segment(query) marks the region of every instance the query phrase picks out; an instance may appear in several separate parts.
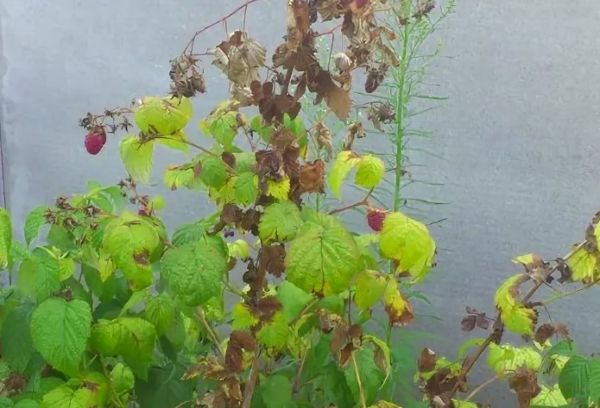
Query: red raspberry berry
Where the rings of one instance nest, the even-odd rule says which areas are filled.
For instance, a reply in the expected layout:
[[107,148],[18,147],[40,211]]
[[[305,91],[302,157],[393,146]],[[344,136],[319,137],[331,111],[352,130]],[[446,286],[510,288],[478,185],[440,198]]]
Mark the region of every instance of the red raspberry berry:
[[359,9],[365,6],[369,1],[370,0],[355,0],[355,5],[357,9]]
[[367,220],[368,224],[373,230],[378,232],[382,230],[384,220],[386,216],[386,212],[378,209],[369,209],[367,213]]
[[101,150],[106,142],[106,133],[103,127],[97,127],[89,132],[85,137],[85,147],[88,153],[92,155],[97,155]]

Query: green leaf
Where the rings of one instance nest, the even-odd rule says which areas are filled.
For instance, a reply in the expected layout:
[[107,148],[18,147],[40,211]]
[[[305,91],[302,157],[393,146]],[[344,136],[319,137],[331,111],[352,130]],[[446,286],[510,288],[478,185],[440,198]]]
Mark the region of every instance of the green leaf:
[[385,376],[377,366],[375,362],[375,356],[373,350],[365,347],[354,352],[352,357],[355,361],[357,370],[354,367],[354,361],[350,361],[344,372],[346,379],[348,385],[356,402],[361,402],[359,387],[356,372],[360,377],[362,388],[364,392],[366,403],[371,404],[374,400],[378,390],[382,384]]
[[193,306],[204,304],[210,299],[220,294],[223,286],[222,280],[227,270],[227,256],[223,250],[209,241],[206,243],[186,244],[179,247],[171,248],[165,253],[161,261],[162,273],[167,280],[171,289],[188,305]]
[[121,394],[129,391],[133,389],[135,384],[135,378],[133,373],[130,368],[122,363],[117,363],[113,368],[109,374],[110,382],[112,388],[117,394]]
[[375,360],[376,364],[381,371],[385,374],[384,383],[388,379],[391,373],[391,354],[390,349],[387,343],[383,340],[375,336],[371,335],[364,335],[362,340],[366,343],[371,343],[375,348]]
[[251,129],[259,135],[265,142],[269,143],[272,135],[274,131],[273,126],[268,124],[265,124],[263,120],[262,115],[256,115],[251,119],[250,124]]
[[528,347],[518,347],[507,344],[499,345],[492,343],[489,347],[488,357],[487,361],[490,368],[500,376],[504,376],[513,372],[522,367],[525,367],[530,369],[536,371],[540,368],[542,362],[542,358],[540,354],[532,348]]
[[159,336],[165,333],[170,328],[174,321],[177,311],[175,303],[171,297],[166,293],[161,293],[161,294],[148,300],[144,313],[144,317],[154,325]]
[[263,403],[266,408],[288,408],[297,407],[292,397],[293,392],[291,383],[289,379],[282,375],[276,374],[268,377],[262,380],[258,392],[262,399]]
[[579,397],[587,398],[590,393],[590,365],[589,360],[579,355],[575,355],[570,358],[563,368],[559,376],[559,386],[563,396],[568,399]]
[[237,176],[234,184],[235,200],[236,203],[242,205],[249,205],[253,204],[256,200],[258,195],[258,177],[255,173],[251,172],[244,172]]
[[349,284],[359,270],[360,251],[352,236],[345,228],[338,219],[332,216],[322,215],[318,222],[307,222],[298,232],[296,238],[292,241],[286,256],[287,271],[286,269],[287,280],[306,292],[313,292],[325,295],[336,294],[348,289]]
[[421,281],[432,267],[436,251],[436,245],[425,225],[398,212],[394,212],[387,215],[383,223],[383,227],[380,236],[379,246],[381,252],[384,257],[398,261],[398,272],[408,272],[416,282]]
[[153,160],[154,145],[152,141],[146,142],[142,142],[137,136],[129,136],[121,140],[120,147],[120,152],[121,158],[126,169],[132,178],[138,182],[145,183],[149,182],[152,170]]
[[57,369],[71,375],[77,372],[89,337],[92,318],[90,305],[80,300],[75,300],[68,302],[61,298],[50,298],[39,305],[33,313],[31,323],[31,336],[35,347],[41,354],[47,362]]
[[6,268],[9,263],[9,256],[11,252],[12,240],[12,229],[11,220],[9,215],[6,209],[0,207],[0,270]]
[[23,372],[27,367],[34,351],[33,344],[30,333],[30,323],[33,306],[32,304],[25,303],[14,308],[10,311],[3,322],[1,336],[2,356],[13,371]]
[[91,390],[86,387],[75,390],[65,385],[56,388],[44,395],[41,405],[41,408],[92,408],[96,406],[95,398]]
[[154,367],[150,368],[147,381],[136,381],[136,393],[140,406],[144,408],[163,408],[190,405],[188,404],[180,405],[185,402],[193,400],[193,394],[195,382],[181,379],[185,372],[184,368],[178,365],[171,364],[164,367]]
[[131,367],[138,376],[145,378],[148,365],[152,360],[156,338],[156,332],[154,326],[149,322],[141,318],[129,317],[121,317],[111,320],[100,319],[92,328],[91,341],[92,348],[101,354],[107,356],[122,356],[127,364]]
[[541,391],[536,397],[532,399],[531,404],[532,408],[564,407],[568,403],[562,394],[557,383],[551,389],[541,384]]
[[189,121],[193,112],[191,101],[187,98],[183,97],[168,96],[163,98],[155,97],[144,97],[134,114],[134,121],[141,131],[147,133],[157,132],[162,135],[170,135],[183,129]]
[[229,257],[231,258],[240,259],[245,261],[249,258],[250,254],[250,247],[247,241],[241,239],[237,239],[232,243],[227,243]]
[[119,317],[126,315],[130,310],[141,304],[148,295],[151,288],[146,288],[146,289],[138,291],[133,292],[131,295],[122,307],[120,312]]
[[199,125],[200,130],[206,135],[211,136],[227,150],[231,150],[239,125],[238,120],[238,112],[234,111],[228,111],[224,112],[217,110],[201,121]]
[[76,268],[75,261],[71,258],[64,255],[57,259],[58,263],[59,271],[59,278],[61,282],[69,279],[74,273]]
[[144,218],[125,211],[119,218],[112,221],[106,228],[102,245],[102,251],[110,256],[117,267],[121,269],[135,290],[143,289],[152,283],[152,271],[150,265],[150,256],[160,245],[160,233],[156,226]]
[[31,399],[20,399],[14,406],[14,408],[39,408],[40,404],[36,401]]
[[334,196],[339,199],[341,198],[341,187],[344,180],[355,166],[360,162],[360,158],[355,155],[352,151],[346,150],[340,152],[337,156],[328,175],[328,182]]
[[288,281],[284,281],[278,286],[276,296],[282,305],[282,312],[286,317],[290,321],[294,320],[300,313],[314,298],[311,294],[307,293],[290,282]]
[[591,400],[596,402],[600,401],[600,358],[596,357],[591,360],[589,364],[589,378],[590,396]]
[[385,166],[383,161],[377,157],[372,155],[364,155],[358,164],[355,180],[355,184],[369,189],[377,186],[383,178],[385,173]]
[[60,291],[60,266],[57,258],[48,250],[44,248],[36,248],[32,253],[30,257],[22,262],[19,270],[17,286],[25,295],[33,298],[40,302],[46,299],[54,293]]
[[290,240],[294,238],[298,230],[303,223],[298,207],[293,203],[289,201],[274,203],[266,207],[259,224],[259,236],[261,240],[266,243],[277,241],[281,242]]
[[319,368],[319,376],[315,382],[323,382],[319,384],[324,390],[325,397],[323,401],[338,407],[348,407],[361,406],[355,403],[351,389],[349,387],[344,374],[339,368],[336,363],[333,362]]
[[284,114],[284,127],[292,132],[297,139],[303,138],[306,133],[306,129],[302,120],[299,116],[292,119],[288,114]]
[[370,270],[366,270],[358,275],[356,279],[356,286],[354,300],[355,304],[362,310],[368,310],[376,303],[381,300],[382,300],[385,289],[387,285],[387,280],[378,272]]
[[109,275],[103,283],[99,271],[86,265],[82,265],[82,270],[87,288],[100,300],[104,302],[109,301],[115,297],[117,286],[117,281],[114,275]]
[[25,220],[24,229],[24,235],[26,242],[28,245],[38,236],[40,228],[46,223],[45,213],[49,208],[44,206],[42,207],[38,207],[31,211],[27,216]]
[[202,168],[200,174],[200,178],[203,183],[210,187],[217,189],[221,189],[225,184],[227,180],[228,176],[228,172],[225,164],[219,157],[209,156],[202,161]]
[[163,175],[163,179],[165,186],[171,190],[177,190],[178,188],[185,187],[192,189],[198,186],[197,180],[199,180],[199,175],[196,170],[192,167],[181,167],[172,167],[167,169]]
[[518,289],[521,284],[529,278],[523,274],[517,274],[506,280],[497,290],[495,296],[495,303],[500,312],[502,320],[507,329],[518,334],[532,335],[537,317],[534,310],[525,307],[516,297],[518,293]]
[[263,325],[257,333],[256,337],[259,343],[265,347],[279,351],[285,348],[289,336],[291,332],[285,315],[281,312],[276,312],[271,321]]
[[12,400],[7,397],[1,396],[0,397],[0,408],[14,408],[14,404]]

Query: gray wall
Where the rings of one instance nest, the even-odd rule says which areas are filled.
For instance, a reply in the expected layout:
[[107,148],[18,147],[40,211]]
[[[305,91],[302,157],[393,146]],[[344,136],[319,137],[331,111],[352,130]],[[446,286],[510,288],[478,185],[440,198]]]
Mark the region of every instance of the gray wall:
[[[444,38],[446,58],[438,60],[433,68],[434,91],[451,97],[448,103],[415,123],[436,131],[433,139],[413,142],[411,146],[428,149],[443,159],[437,159],[414,151],[412,159],[427,166],[413,168],[416,178],[442,183],[439,187],[416,185],[406,193],[415,196],[449,203],[424,209],[428,219],[448,218],[432,227],[440,247],[439,266],[425,288],[433,304],[419,309],[423,315],[434,313],[443,320],[422,319],[421,328],[435,327],[440,336],[425,343],[449,354],[467,336],[460,332],[459,323],[465,304],[492,312],[491,297],[498,284],[518,269],[509,262],[512,256],[533,251],[550,258],[566,253],[570,244],[581,237],[587,223],[600,205],[600,139],[597,134],[600,104],[600,24],[600,4],[595,0],[461,0],[456,13],[438,35]],[[114,140],[99,157],[88,156],[82,148],[83,134],[76,120],[88,110],[97,112],[108,106],[128,103],[133,97],[167,91],[168,59],[176,55],[195,29],[222,16],[241,2],[232,0],[142,0],[85,2],[80,0],[1,0],[0,5],[0,75],[3,167],[7,203],[18,225],[29,209],[62,193],[80,191],[91,176],[105,183],[114,183],[123,173]],[[552,309],[553,319],[566,321],[585,350],[598,352],[600,299],[590,292]],[[283,31],[281,1],[265,0],[267,7],[249,8],[249,30],[261,41],[273,46]],[[167,196],[171,224],[207,212],[196,196],[179,192]],[[194,101],[199,114],[205,114],[224,94],[220,76],[211,69],[208,73],[210,92]],[[218,28],[203,35],[200,44],[210,46],[220,42],[224,31]],[[182,158],[162,152],[158,168]]]

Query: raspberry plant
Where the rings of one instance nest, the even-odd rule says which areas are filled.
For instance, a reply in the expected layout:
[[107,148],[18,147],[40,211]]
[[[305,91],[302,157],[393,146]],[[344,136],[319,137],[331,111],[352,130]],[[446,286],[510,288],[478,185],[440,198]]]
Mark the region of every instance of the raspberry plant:
[[[289,0],[287,34],[268,59],[266,48],[240,28],[206,54],[194,51],[200,34],[260,1],[248,0],[226,17],[198,31],[171,65],[169,95],[140,98],[133,106],[84,116],[80,125],[87,130],[84,145],[89,154],[99,154],[108,137],[120,137],[120,155],[129,176],[113,187],[90,182],[87,193],[58,198],[54,205],[36,208],[25,220],[24,243],[15,240],[7,210],[0,210],[0,268],[7,269],[9,282],[0,295],[1,392],[0,407],[144,407],[265,407],[354,407],[393,408],[406,398],[393,391],[394,367],[399,365],[390,333],[413,320],[412,295],[435,263],[436,245],[425,224],[400,212],[410,100],[424,71],[413,64],[421,46],[438,22],[431,15],[436,6],[429,0]],[[465,343],[456,361],[446,360],[427,347],[414,360],[422,399],[414,406],[469,407],[480,389],[503,378],[517,395],[518,406],[592,406],[600,396],[599,360],[575,354],[565,325],[539,322],[538,310],[551,302],[595,285],[599,279],[597,239],[600,229],[594,219],[584,239],[566,256],[547,263],[533,253],[514,259],[525,271],[510,278],[496,291],[496,318],[468,307],[463,330],[486,330],[488,336]],[[214,215],[179,226],[170,235],[160,216],[166,202],[143,192],[153,175],[153,156],[159,147],[181,151],[186,160],[162,170],[164,183],[169,190],[191,189],[214,203]],[[207,91],[200,60],[207,57],[228,79],[230,96],[198,124],[209,144],[194,141],[185,130],[193,115],[192,97]],[[377,132],[392,135],[393,159],[359,148],[367,133],[361,117],[364,112]],[[582,282],[580,288],[540,301],[532,301],[539,288],[556,283],[552,276],[560,272],[559,282]],[[494,377],[478,386],[469,386],[467,375],[486,350]],[[315,45],[318,38],[344,36],[345,50],[322,58]],[[383,85],[391,91],[363,104],[353,102],[351,88],[361,82],[368,97]],[[351,229],[342,217],[350,209],[367,213],[363,227]],[[532,346],[514,346],[500,342],[506,329],[533,341]],[[363,198],[344,204],[348,184],[358,189]],[[385,204],[386,171],[394,175],[389,206]],[[385,315],[384,334],[374,324]],[[518,290],[526,284],[532,285],[523,297]],[[563,336],[563,341],[552,344],[554,336]]]

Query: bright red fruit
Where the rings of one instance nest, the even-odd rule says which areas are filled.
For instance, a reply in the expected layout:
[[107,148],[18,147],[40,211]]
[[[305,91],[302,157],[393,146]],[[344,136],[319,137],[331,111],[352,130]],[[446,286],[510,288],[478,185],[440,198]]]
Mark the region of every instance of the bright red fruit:
[[382,230],[384,220],[386,216],[386,212],[378,209],[369,209],[367,213],[367,220],[368,224],[373,230],[378,232]]
[[89,154],[93,155],[97,155],[102,149],[106,142],[106,133],[103,127],[99,127],[92,130],[86,135],[84,144],[86,149]]

